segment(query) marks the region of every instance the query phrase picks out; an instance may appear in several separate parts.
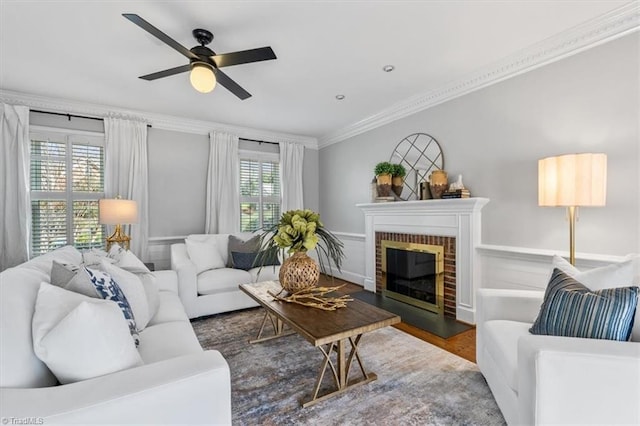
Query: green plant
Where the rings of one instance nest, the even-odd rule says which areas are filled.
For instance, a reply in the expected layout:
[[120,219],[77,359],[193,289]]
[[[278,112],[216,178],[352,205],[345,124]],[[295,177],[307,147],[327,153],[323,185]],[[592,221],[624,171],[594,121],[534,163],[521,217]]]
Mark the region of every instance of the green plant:
[[406,175],[406,171],[405,167],[400,164],[392,164],[393,169],[391,174],[395,177],[405,177]]
[[318,253],[318,259],[322,272],[326,271],[325,263],[332,272],[332,262],[339,271],[344,257],[343,244],[338,238],[325,228],[321,221],[318,213],[306,209],[304,210],[291,210],[282,214],[279,223],[263,231],[260,238],[262,250],[256,258],[256,265],[263,265],[267,259],[272,259],[280,249],[284,255],[285,249],[289,254],[297,252],[305,252],[316,249]]
[[374,170],[374,174],[377,176],[387,174],[393,174],[393,166],[391,163],[387,162],[380,162],[375,166]]

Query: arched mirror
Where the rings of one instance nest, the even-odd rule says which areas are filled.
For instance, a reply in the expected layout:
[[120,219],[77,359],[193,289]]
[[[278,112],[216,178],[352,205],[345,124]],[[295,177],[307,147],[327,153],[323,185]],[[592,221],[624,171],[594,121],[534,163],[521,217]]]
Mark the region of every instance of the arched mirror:
[[430,135],[423,133],[415,133],[404,138],[396,147],[390,158],[391,163],[401,164],[406,170],[404,186],[400,197],[404,200],[415,200],[420,198],[420,183],[428,179],[431,172],[437,169],[444,169],[444,157],[439,143]]

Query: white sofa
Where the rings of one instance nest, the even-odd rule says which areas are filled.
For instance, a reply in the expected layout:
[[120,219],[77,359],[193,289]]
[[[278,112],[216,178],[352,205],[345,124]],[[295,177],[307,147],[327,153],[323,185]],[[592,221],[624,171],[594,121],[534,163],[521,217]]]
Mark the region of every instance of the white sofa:
[[45,424],[74,423],[78,424],[107,423],[117,424],[168,423],[193,424],[231,424],[230,373],[226,361],[218,351],[203,351],[191,326],[177,293],[177,278],[174,271],[160,271],[155,273],[157,283],[160,289],[158,310],[145,329],[140,332],[140,344],[138,350],[144,365],[91,379],[64,385],[60,385],[44,363],[35,356],[32,339],[32,320],[35,302],[41,282],[50,282],[50,273],[53,259],[63,263],[80,264],[82,255],[73,247],[67,246],[0,273],[0,419],[35,419]]
[[634,325],[632,341],[626,342],[606,340],[533,335],[528,331],[538,314],[543,300],[544,291],[534,291],[498,289],[479,289],[477,296],[476,327],[477,339],[477,363],[509,425],[560,424],[586,425],[591,424],[640,424],[640,323]]
[[[171,268],[178,274],[179,294],[189,318],[193,318],[257,306],[257,303],[239,289],[240,284],[271,280],[278,280],[280,266],[266,266],[262,268],[253,268],[248,271],[226,267],[207,270],[198,274],[196,266],[189,256],[185,242],[171,245]],[[219,249],[219,253],[226,266],[228,262],[228,248],[229,234],[193,234],[186,238],[201,242],[213,241]],[[237,235],[243,239],[249,239],[254,234],[245,233]]]

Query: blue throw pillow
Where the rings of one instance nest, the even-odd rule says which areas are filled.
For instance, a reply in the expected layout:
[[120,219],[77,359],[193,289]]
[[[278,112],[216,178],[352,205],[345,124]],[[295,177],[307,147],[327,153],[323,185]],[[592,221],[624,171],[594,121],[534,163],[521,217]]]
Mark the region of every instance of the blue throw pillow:
[[277,257],[277,252],[270,256],[267,255],[264,259],[264,262],[260,266],[260,262],[256,262],[256,259],[261,252],[247,253],[231,251],[233,262],[234,268],[246,270],[261,266],[281,265]]
[[625,341],[630,339],[640,289],[636,287],[627,287],[604,289],[596,291],[592,291],[579,282],[556,267],[553,273],[546,291],[539,315],[530,330],[531,334],[589,338]]
[[117,303],[126,319],[132,336],[137,347],[140,342],[136,324],[132,309],[124,293],[119,286],[110,275],[102,271],[85,267],[86,271],[90,278],[91,282],[95,287],[99,295],[106,300],[111,300]]

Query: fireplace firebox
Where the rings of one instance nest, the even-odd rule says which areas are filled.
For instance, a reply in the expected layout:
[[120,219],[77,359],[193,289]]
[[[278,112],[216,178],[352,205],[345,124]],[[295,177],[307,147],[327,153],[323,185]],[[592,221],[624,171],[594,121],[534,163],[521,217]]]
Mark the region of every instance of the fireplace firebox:
[[381,240],[381,259],[382,281],[385,296],[440,314],[444,312],[444,246]]

